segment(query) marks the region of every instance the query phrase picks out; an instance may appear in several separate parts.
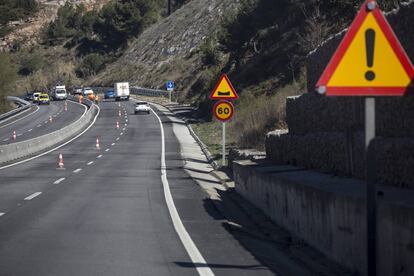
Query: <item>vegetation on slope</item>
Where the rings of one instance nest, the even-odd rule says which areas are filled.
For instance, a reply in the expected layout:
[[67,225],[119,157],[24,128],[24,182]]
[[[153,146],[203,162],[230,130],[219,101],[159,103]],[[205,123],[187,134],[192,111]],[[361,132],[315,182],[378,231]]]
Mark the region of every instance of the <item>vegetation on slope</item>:
[[[212,103],[208,98],[209,93],[221,73],[227,73],[241,96],[240,100],[236,102],[236,115],[234,120],[229,124],[232,137],[238,146],[247,147],[263,148],[265,135],[269,130],[277,128],[285,128],[285,100],[287,96],[297,95],[305,92],[306,72],[304,67],[306,55],[331,35],[345,28],[350,24],[363,1],[359,0],[276,0],[242,0],[240,9],[234,14],[223,21],[222,27],[210,36],[201,50],[204,57],[204,68],[198,80],[190,90],[188,96],[198,103],[206,119],[210,121]],[[396,7],[403,1],[383,0],[378,1],[382,9],[386,11]]]
[[8,23],[12,21],[17,21],[28,17],[36,12],[38,8],[38,3],[34,0],[0,0],[0,37],[2,37],[11,31],[12,27],[8,26]]

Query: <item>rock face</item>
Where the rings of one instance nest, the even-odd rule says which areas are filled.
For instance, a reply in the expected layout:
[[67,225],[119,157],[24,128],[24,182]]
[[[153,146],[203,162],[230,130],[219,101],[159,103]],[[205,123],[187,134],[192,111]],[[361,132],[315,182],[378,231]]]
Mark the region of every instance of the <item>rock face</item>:
[[56,18],[59,7],[64,5],[69,2],[75,5],[84,4],[88,10],[98,9],[110,0],[40,0],[36,0],[40,5],[39,12],[31,18],[24,21],[12,22],[12,26],[16,27],[14,31],[4,37],[0,38],[0,51],[2,52],[11,50],[17,46],[23,48],[32,46],[38,44],[39,34],[44,26],[48,24]]
[[[297,165],[312,169],[343,175],[349,175],[365,179],[364,126],[364,99],[355,97],[338,98],[320,96],[313,92],[316,83],[345,33],[341,33],[329,40],[314,52],[310,54],[307,61],[308,81],[308,93],[302,96],[287,99],[287,122],[289,126],[289,132],[284,134],[276,133],[268,133],[266,144],[267,157],[276,163]],[[378,182],[399,187],[414,189],[414,124],[414,97],[383,97],[376,100],[376,121],[377,137],[374,143],[377,160],[376,169]],[[393,11],[386,16],[411,59],[414,60],[414,36],[408,34],[414,33],[414,23],[410,19],[414,9],[414,0],[403,5],[398,11]]]
[[[223,16],[233,11],[238,5],[238,0],[193,0],[176,11],[170,16],[162,20],[148,29],[137,39],[131,44],[128,51],[121,58],[92,81],[97,84],[111,84],[116,81],[123,80],[128,80],[134,85],[150,87],[164,88],[165,81],[171,79],[181,84],[191,82],[192,80],[183,80],[181,76],[191,76],[196,80],[198,69],[202,67],[200,55],[196,54],[200,47],[203,43],[207,36],[214,32],[215,28],[221,23]],[[177,89],[183,89],[183,85]]]

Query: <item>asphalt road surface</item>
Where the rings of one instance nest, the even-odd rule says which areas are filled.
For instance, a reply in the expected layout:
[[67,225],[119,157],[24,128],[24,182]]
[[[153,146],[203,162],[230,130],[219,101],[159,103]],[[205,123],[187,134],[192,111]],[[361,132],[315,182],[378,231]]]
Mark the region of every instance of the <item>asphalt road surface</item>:
[[[206,198],[206,194],[184,170],[179,143],[173,132],[172,125],[166,116],[158,112],[164,127],[166,168],[168,183],[176,209],[187,232],[206,263],[194,263],[176,231],[166,203],[161,174],[162,131],[156,115],[134,115],[132,102],[122,102],[120,108],[116,102],[102,102],[100,114],[93,127],[78,139],[56,151],[25,163],[0,170],[0,275],[169,275],[198,275],[196,268],[219,275],[272,275],[273,273],[240,244],[222,225],[223,217]],[[58,153],[63,153],[65,170],[57,170]],[[100,149],[96,149],[96,138],[100,139]],[[122,111],[122,116],[118,118],[118,110]],[[120,129],[115,127],[119,119]]]
[[62,128],[63,127],[75,121],[81,117],[85,111],[85,107],[77,103],[71,101],[67,101],[68,105],[67,111],[64,111],[64,101],[52,101],[50,105],[33,106],[29,111],[23,112],[12,118],[0,122],[0,144],[6,144],[13,143],[12,135],[14,130],[16,133],[16,141],[21,141],[26,140],[46,134]]

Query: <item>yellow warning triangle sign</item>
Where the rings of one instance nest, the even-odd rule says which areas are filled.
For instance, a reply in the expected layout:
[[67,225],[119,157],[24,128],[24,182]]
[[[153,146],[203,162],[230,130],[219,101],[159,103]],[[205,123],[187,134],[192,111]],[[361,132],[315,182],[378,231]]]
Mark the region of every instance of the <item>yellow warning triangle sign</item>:
[[412,86],[412,82],[414,75],[414,69],[412,64],[389,24],[375,1],[371,1],[367,0],[364,4],[327,67],[324,72],[317,85],[318,92],[324,94],[338,96],[394,96],[406,94]]
[[220,79],[213,91],[210,95],[210,99],[214,100],[233,99],[238,99],[238,95],[235,90],[226,74],[223,74]]

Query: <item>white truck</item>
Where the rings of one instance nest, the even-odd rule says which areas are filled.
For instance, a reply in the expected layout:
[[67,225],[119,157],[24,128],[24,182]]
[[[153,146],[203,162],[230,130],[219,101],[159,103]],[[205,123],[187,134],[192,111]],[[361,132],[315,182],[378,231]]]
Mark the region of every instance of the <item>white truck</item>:
[[114,87],[115,97],[116,101],[119,101],[123,99],[128,101],[130,96],[129,82],[119,82],[117,83],[115,83]]
[[66,100],[67,98],[67,94],[66,87],[63,85],[59,85],[54,88],[52,95],[51,95],[54,100]]

